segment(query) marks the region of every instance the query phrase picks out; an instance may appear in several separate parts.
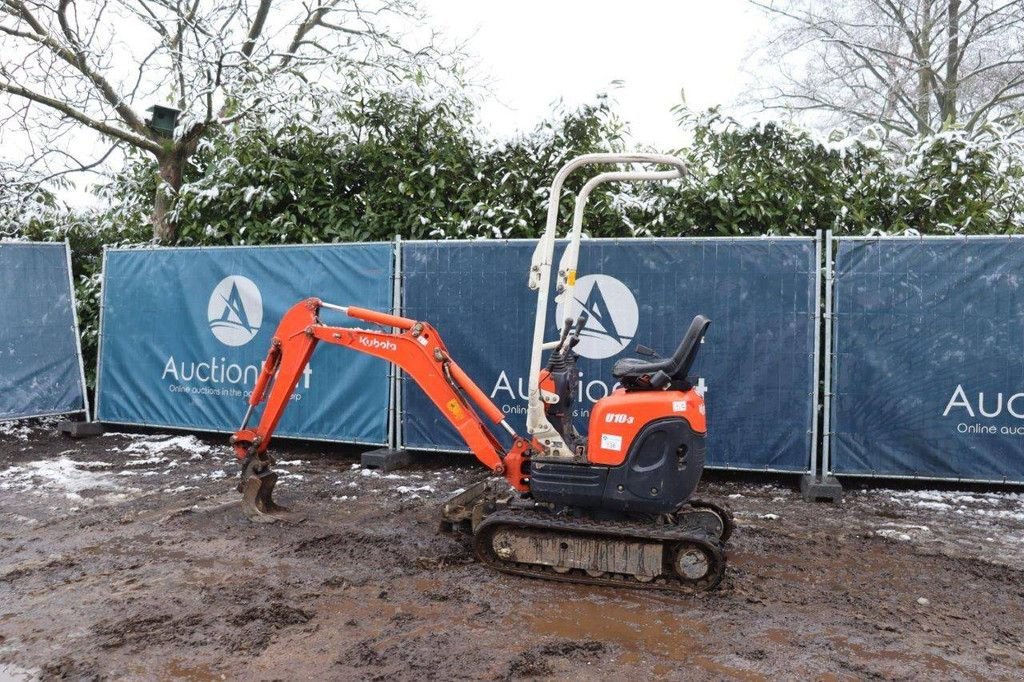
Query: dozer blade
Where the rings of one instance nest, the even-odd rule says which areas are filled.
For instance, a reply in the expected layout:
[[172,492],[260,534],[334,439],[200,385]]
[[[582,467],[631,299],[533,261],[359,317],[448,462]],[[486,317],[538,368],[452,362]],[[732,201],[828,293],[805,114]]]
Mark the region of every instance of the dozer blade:
[[511,498],[511,494],[505,485],[493,479],[488,479],[470,485],[466,490],[455,495],[447,500],[443,506],[441,527],[441,531],[463,531],[472,534],[488,513],[494,510],[495,504],[498,500]]
[[275,503],[271,497],[278,478],[276,472],[268,471],[263,473],[250,475],[241,485],[243,495],[242,504],[243,511],[251,521],[261,523],[271,523],[277,521],[296,523],[303,521],[305,517]]

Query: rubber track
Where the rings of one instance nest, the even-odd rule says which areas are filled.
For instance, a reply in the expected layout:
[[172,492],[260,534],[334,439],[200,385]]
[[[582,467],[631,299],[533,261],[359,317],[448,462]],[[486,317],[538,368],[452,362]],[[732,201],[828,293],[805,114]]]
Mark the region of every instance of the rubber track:
[[[725,571],[726,559],[723,548],[716,538],[704,531],[617,521],[601,521],[585,518],[564,519],[552,516],[546,512],[506,509],[491,514],[478,526],[473,543],[476,556],[485,565],[505,573],[578,584],[610,586],[691,594],[712,589],[720,583]],[[714,570],[711,578],[698,583],[685,583],[676,577],[663,574],[649,582],[642,582],[631,576],[615,574],[604,577],[591,577],[578,568],[566,573],[558,573],[549,567],[505,562],[495,555],[492,543],[493,533],[503,526],[509,526],[515,529],[540,529],[575,534],[602,535],[625,541],[652,540],[667,544],[675,542],[686,541],[703,546],[713,558]]]

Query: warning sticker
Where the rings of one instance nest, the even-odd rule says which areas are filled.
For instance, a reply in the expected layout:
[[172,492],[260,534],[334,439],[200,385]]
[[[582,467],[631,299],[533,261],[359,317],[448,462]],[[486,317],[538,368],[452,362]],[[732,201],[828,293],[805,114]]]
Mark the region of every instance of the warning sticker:
[[464,414],[464,410],[458,400],[452,398],[446,405],[448,411],[452,414],[455,419],[459,420],[463,418]]
[[622,437],[618,435],[605,434],[601,434],[601,449],[616,451],[617,452],[622,450]]

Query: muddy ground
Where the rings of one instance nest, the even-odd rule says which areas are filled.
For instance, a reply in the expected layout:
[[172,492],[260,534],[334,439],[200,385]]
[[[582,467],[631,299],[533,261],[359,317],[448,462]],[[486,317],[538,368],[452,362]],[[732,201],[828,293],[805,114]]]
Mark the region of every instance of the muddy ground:
[[707,475],[700,495],[731,504],[740,526],[730,544],[728,577],[714,594],[681,596],[548,583],[493,573],[477,564],[464,544],[436,531],[440,500],[482,475],[468,458],[421,455],[415,468],[383,476],[358,467],[358,451],[277,443],[283,476],[278,497],[309,515],[302,525],[254,525],[243,518],[236,503],[233,462],[221,437],[120,434],[73,442],[55,435],[51,425],[0,428],[0,679],[609,679],[768,679],[806,677],[833,679],[1020,679],[1024,674],[1024,494],[1009,492],[862,489],[850,491],[843,506],[802,503],[791,478],[774,481]]

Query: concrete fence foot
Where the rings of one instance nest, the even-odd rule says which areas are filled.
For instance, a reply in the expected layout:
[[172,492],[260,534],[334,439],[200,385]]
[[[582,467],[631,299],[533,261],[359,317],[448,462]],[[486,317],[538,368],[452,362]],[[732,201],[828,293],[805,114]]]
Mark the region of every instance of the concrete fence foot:
[[836,478],[828,475],[819,477],[815,477],[810,474],[805,474],[801,479],[800,487],[802,498],[806,501],[811,502],[821,500],[837,503],[842,503],[842,498],[843,490],[842,486]]
[[408,467],[412,462],[411,456],[406,450],[382,448],[376,450],[368,451],[361,454],[361,463],[364,468],[375,469],[386,473],[387,472]]
[[58,424],[58,432],[75,439],[102,435],[105,431],[103,424],[99,422],[61,421]]

